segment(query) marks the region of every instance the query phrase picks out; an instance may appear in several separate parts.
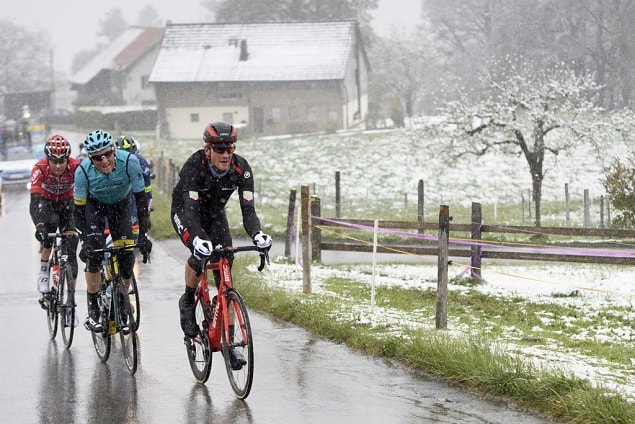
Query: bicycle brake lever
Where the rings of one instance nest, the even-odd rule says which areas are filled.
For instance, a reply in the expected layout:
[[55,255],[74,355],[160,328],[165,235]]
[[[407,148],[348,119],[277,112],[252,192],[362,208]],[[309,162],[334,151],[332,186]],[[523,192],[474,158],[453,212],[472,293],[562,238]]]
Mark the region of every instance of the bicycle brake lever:
[[260,254],[260,264],[258,267],[258,271],[262,271],[264,269],[265,265],[265,260],[268,265],[269,263],[269,258],[268,251],[260,251],[259,256]]

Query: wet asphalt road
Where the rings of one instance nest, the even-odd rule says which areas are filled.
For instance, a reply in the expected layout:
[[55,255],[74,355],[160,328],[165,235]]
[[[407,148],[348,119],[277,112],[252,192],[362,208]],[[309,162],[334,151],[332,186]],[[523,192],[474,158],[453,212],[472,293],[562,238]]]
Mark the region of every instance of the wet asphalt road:
[[[187,253],[178,243],[164,242],[155,244],[152,264],[138,266],[142,307],[139,368],[135,377],[128,374],[115,337],[110,358],[105,364],[98,359],[88,332],[79,325],[71,350],[64,349],[60,336],[54,342],[49,339],[44,311],[38,306],[36,289],[37,247],[28,213],[28,194],[25,190],[4,192],[3,213],[0,220],[0,421],[4,423],[259,423],[488,423],[541,423],[545,421],[509,410],[504,404],[486,401],[443,385],[414,377],[396,365],[355,353],[345,347],[316,338],[302,329],[251,311],[255,350],[255,375],[251,393],[245,401],[236,400],[230,387],[219,355],[215,353],[212,374],[206,386],[196,383],[189,368],[179,326],[177,302],[182,289],[183,259]],[[85,317],[85,282],[80,275],[77,295],[79,316]]]

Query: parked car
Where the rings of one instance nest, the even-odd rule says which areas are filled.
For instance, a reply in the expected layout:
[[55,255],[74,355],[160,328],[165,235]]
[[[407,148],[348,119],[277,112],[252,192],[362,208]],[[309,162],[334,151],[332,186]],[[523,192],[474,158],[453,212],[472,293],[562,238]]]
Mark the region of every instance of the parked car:
[[16,146],[8,147],[6,154],[6,160],[0,160],[0,188],[12,187],[19,188],[29,188],[31,171],[35,163],[44,156],[42,150],[44,145],[39,143],[29,148],[26,146]]

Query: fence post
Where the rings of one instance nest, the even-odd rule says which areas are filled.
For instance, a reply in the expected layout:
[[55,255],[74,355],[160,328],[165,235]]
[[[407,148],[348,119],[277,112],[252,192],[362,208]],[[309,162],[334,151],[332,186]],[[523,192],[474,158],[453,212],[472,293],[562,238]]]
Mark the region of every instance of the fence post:
[[423,180],[419,180],[418,184],[418,188],[417,192],[418,192],[417,215],[417,220],[421,227],[419,230],[419,234],[423,233],[423,228],[422,228],[424,221],[424,184]]
[[335,214],[336,218],[340,218],[341,207],[340,198],[341,200],[340,193],[340,172],[336,170],[335,179]]
[[436,329],[447,329],[447,294],[448,272],[448,253],[449,231],[449,224],[450,220],[449,211],[449,206],[445,205],[441,205],[439,215],[438,259],[438,277],[437,290],[436,313]]
[[[321,262],[321,229],[314,225],[313,224],[313,220],[311,220],[311,244],[312,260],[314,261]],[[321,202],[319,197],[315,196],[310,196],[310,204],[311,216],[321,216]]]
[[584,228],[590,228],[590,209],[589,190],[585,188],[584,193]]
[[600,197],[600,228],[605,228],[604,221],[604,197],[602,194]]
[[565,226],[570,227],[570,197],[568,183],[565,183]]
[[[482,205],[473,201],[472,206],[471,241],[481,241],[482,212]],[[481,280],[481,267],[482,245],[471,244],[471,251],[470,268],[471,270],[470,275]]]
[[294,226],[295,204],[296,200],[296,189],[291,189],[290,191],[288,211],[287,219],[287,223],[285,243],[285,257],[291,257],[291,248],[294,232],[293,228]]
[[301,188],[301,219],[302,241],[302,255],[303,277],[303,292],[307,294],[311,293],[311,265],[310,226],[309,195],[309,187],[304,184]]

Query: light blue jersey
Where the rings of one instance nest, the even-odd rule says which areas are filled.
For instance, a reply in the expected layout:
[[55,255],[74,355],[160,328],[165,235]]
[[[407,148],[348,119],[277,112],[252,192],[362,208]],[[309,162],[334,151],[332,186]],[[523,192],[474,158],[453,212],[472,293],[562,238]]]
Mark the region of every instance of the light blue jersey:
[[132,192],[137,193],[145,191],[145,184],[139,160],[133,155],[123,150],[116,149],[114,151],[116,162],[114,169],[110,174],[105,174],[97,170],[89,158],[82,161],[80,165],[75,172],[74,201],[76,205],[85,205],[88,198],[94,199],[105,204],[115,204],[121,201]]

